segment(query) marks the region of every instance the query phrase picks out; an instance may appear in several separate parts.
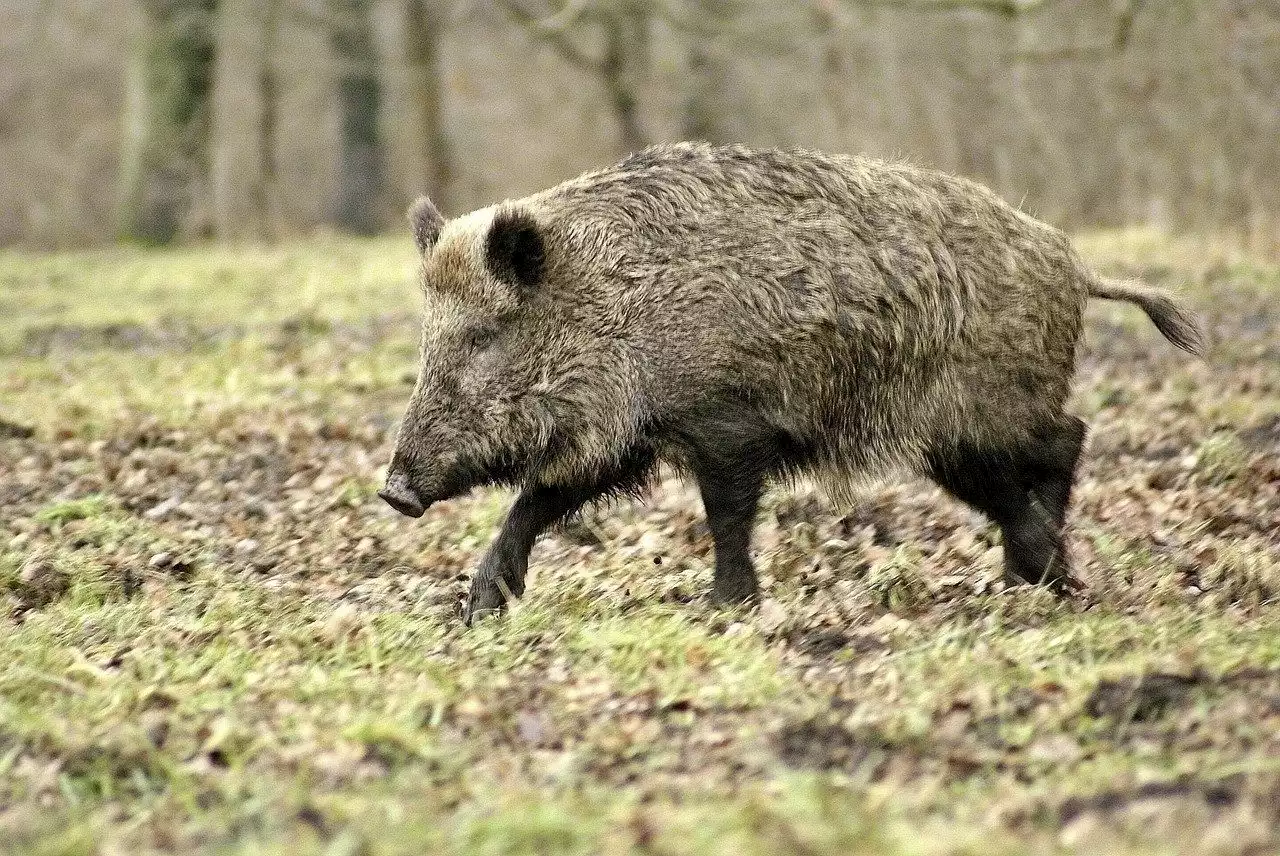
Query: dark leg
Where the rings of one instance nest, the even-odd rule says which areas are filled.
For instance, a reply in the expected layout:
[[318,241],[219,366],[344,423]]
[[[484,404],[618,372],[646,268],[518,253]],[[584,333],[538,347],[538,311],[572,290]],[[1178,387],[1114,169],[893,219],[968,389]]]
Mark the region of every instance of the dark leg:
[[500,610],[509,597],[520,597],[524,591],[529,555],[539,535],[557,521],[573,513],[589,498],[580,492],[558,488],[535,488],[521,492],[510,510],[499,533],[486,552],[472,580],[470,591],[464,610],[464,621],[468,626],[475,620]]
[[522,491],[511,508],[498,535],[491,544],[473,578],[464,613],[464,621],[469,625],[475,620],[499,611],[510,597],[520,597],[524,591],[529,555],[537,539],[546,529],[572,515],[585,504],[608,494],[639,489],[653,465],[652,455],[634,455],[605,478],[593,484],[567,487],[531,487]]
[[780,467],[783,455],[777,432],[750,410],[730,405],[688,419],[685,437],[692,450],[691,465],[700,490],[709,527],[714,540],[715,560],[713,597],[721,603],[737,603],[749,600],[758,594],[757,577],[749,552],[758,504],[766,477]]
[[712,465],[704,462],[697,469],[696,474],[709,526],[714,540],[715,560],[713,596],[720,603],[740,603],[755,597],[758,591],[757,576],[749,554],[750,542],[765,473],[756,459],[741,458]]
[[1038,450],[1018,449],[991,451],[960,443],[942,452],[931,453],[928,457],[931,476],[950,493],[983,512],[1000,526],[1003,538],[1007,579],[1046,584],[1057,590],[1064,588],[1067,579],[1061,556],[1058,517],[1065,504],[1054,500],[1053,510],[1043,509],[1033,503],[1029,483],[1032,479],[1032,454]]
[[1064,416],[1062,423],[1047,435],[1040,455],[1031,468],[1032,483],[1031,490],[1054,522],[1055,532],[1061,532],[1069,505],[1080,453],[1086,434],[1086,427],[1084,421],[1075,416]]
[[1009,578],[1046,586],[1062,593],[1068,588],[1069,572],[1065,564],[1061,536],[1044,510],[1025,501],[1007,517],[997,520],[1001,527],[1004,543],[1006,571]]

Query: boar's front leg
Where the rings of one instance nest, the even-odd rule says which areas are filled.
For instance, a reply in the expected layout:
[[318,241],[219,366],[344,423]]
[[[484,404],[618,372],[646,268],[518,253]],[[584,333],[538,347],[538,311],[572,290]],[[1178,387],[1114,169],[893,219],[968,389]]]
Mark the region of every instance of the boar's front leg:
[[556,487],[536,487],[523,490],[511,508],[498,535],[491,544],[473,577],[464,613],[464,620],[468,626],[475,620],[500,610],[508,598],[521,596],[524,591],[529,555],[539,535],[557,521],[571,514],[590,498],[581,491]]
[[551,526],[569,517],[589,502],[611,494],[639,490],[655,464],[652,453],[644,451],[631,454],[596,482],[572,486],[531,486],[523,489],[512,506],[498,535],[488,549],[473,577],[464,612],[466,625],[500,610],[509,598],[523,595],[530,553],[538,537]]
[[714,541],[715,565],[713,588],[714,599],[722,603],[739,603],[752,599],[758,592],[757,576],[749,553],[750,543],[763,482],[763,473],[749,465],[743,469],[723,468],[709,471],[701,468],[697,476],[708,524]]
[[715,561],[713,598],[722,603],[740,603],[754,598],[758,592],[757,577],[749,552],[758,505],[767,474],[777,467],[778,449],[764,426],[736,414],[701,425],[701,436],[692,462],[714,543]]

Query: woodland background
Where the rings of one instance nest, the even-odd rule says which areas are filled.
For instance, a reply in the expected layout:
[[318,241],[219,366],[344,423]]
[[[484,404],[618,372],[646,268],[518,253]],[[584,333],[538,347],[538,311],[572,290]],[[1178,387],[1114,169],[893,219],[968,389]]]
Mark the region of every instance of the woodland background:
[[0,0],[0,245],[73,246],[127,240],[160,243],[198,239],[275,239],[326,229],[368,234],[398,227],[406,203],[425,190],[454,214],[555,183],[653,141],[690,137],[904,157],[981,180],[1042,217],[1072,229],[1135,225],[1238,236],[1255,249],[1274,251],[1280,231],[1280,6],[1271,0],[526,0]]

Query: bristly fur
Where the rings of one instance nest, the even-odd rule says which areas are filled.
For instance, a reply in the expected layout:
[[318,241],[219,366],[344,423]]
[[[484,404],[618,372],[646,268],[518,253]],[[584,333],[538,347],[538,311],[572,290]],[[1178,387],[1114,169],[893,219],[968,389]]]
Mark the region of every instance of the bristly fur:
[[1102,279],[1086,267],[1062,232],[1021,212],[974,182],[910,165],[819,153],[682,143],[656,146],[548,190],[448,221],[433,236],[434,206],[415,219],[415,232],[427,233],[422,273],[427,299],[422,370],[400,433],[392,470],[404,474],[423,504],[459,493],[495,470],[525,489],[477,577],[483,607],[492,606],[495,577],[514,591],[522,546],[536,532],[598,496],[641,486],[658,461],[670,462],[699,481],[717,545],[716,592],[731,599],[755,590],[746,548],[761,481],[813,474],[838,498],[863,479],[903,471],[931,477],[1000,523],[1015,575],[1058,582],[1066,571],[1058,537],[1085,428],[1064,412],[1085,305],[1090,295],[1136,302],[1175,345],[1199,354],[1203,339],[1192,317],[1156,288]]

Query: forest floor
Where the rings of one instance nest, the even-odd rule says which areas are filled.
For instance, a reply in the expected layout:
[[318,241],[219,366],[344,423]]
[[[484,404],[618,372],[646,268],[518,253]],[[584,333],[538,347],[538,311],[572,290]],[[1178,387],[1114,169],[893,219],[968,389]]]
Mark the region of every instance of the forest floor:
[[467,578],[510,497],[493,491],[433,507],[419,522],[397,516],[374,496],[415,374],[417,317],[411,242],[319,239],[278,247],[0,255],[0,853],[645,854],[1280,853],[1280,269],[1204,244],[1130,233],[1082,238],[1082,249],[1105,270],[1138,274],[1186,293],[1210,326],[1214,349],[1206,362],[1174,350],[1132,306],[1091,306],[1072,408],[1091,422],[1069,537],[1085,592],[1070,600],[999,584],[997,538],[981,519],[924,484],[886,484],[839,511],[807,491],[769,495],[756,543],[765,600],[749,612],[708,605],[711,547],[694,493],[669,479],[643,504],[623,504],[545,539],[535,551],[528,595],[509,615],[466,630],[458,618]]

